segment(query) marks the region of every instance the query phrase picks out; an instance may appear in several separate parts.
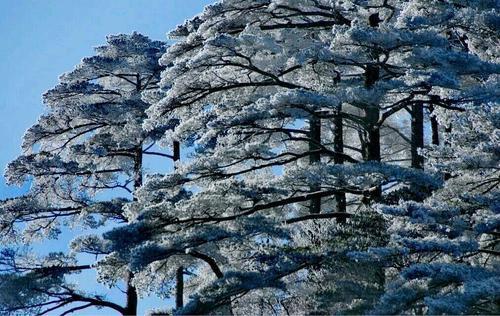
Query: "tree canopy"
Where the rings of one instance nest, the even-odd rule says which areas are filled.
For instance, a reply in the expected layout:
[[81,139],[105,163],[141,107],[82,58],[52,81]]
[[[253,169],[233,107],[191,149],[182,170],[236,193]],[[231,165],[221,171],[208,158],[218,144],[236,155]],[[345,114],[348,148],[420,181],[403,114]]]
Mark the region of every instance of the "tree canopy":
[[[49,111],[24,135],[24,154],[7,166],[7,179],[12,183],[33,182],[28,195],[2,202],[0,223],[6,247],[0,257],[0,293],[8,293],[0,301],[0,311],[42,314],[59,308],[67,313],[92,306],[107,307],[126,315],[135,314],[138,296],[153,294],[160,297],[177,296],[176,307],[160,306],[150,314],[475,314],[496,314],[500,312],[499,244],[500,204],[499,18],[497,1],[300,0],[223,0],[212,5],[171,32],[171,47],[138,34],[109,36],[108,43],[60,79],[61,83],[43,96]],[[73,239],[70,252],[40,257],[19,247],[37,238],[56,238],[62,224],[82,225],[97,232]],[[96,269],[99,282],[112,286],[126,282],[126,306],[80,292],[65,276],[83,269]],[[143,155],[156,155],[176,162],[170,173],[143,173]],[[96,255],[91,265],[80,265],[76,252]],[[124,195],[101,195],[109,191],[126,191]],[[180,160],[180,144],[187,150],[186,158]],[[68,309],[75,301],[82,304]]]

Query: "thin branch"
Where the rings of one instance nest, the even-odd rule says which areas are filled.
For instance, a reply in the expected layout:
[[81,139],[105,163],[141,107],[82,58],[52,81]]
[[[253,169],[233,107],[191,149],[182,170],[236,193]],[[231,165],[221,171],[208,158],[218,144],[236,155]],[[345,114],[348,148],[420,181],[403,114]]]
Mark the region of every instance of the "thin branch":
[[290,224],[294,223],[308,220],[321,219],[342,218],[348,218],[352,216],[352,214],[341,212],[336,212],[332,213],[329,213],[311,214],[299,217],[288,219],[283,222],[286,224]]

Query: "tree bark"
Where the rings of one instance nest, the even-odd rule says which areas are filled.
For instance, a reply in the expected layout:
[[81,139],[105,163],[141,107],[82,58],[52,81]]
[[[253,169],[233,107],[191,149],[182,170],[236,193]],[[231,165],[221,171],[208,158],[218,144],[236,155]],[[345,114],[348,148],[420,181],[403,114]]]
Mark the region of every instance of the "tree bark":
[[[381,162],[380,136],[380,129],[378,122],[380,115],[380,110],[378,104],[369,104],[365,110],[365,120],[367,132],[367,140],[365,157],[366,161],[372,161]],[[365,86],[367,89],[371,89],[374,83],[379,79],[380,73],[380,67],[373,65],[368,65],[365,72]],[[367,198],[370,201],[379,201],[381,197],[381,188],[380,186],[370,194]]]
[[[445,130],[444,139],[444,145],[449,146],[451,146],[451,144],[449,140],[449,135],[452,131],[453,126],[452,128],[451,122],[450,125],[446,126]],[[451,174],[448,172],[444,172],[443,177],[445,181],[450,179],[451,178]]]
[[439,133],[439,125],[435,115],[432,115],[434,111],[434,107],[431,103],[429,106],[430,117],[430,121],[432,134],[432,144],[434,145],[438,145],[440,144]]
[[[365,117],[367,128],[368,140],[366,148],[367,151],[366,156],[367,161],[381,161],[380,146],[380,129],[377,123],[378,123],[380,112],[379,106],[376,104],[369,104],[365,110]],[[376,82],[380,76],[380,67],[373,65],[368,65],[365,72],[365,87],[370,90]]]
[[[344,153],[343,130],[343,123],[341,114],[342,108],[340,104],[337,115],[334,118],[334,151],[337,153],[342,154]],[[337,206],[337,212],[344,213],[346,212],[346,197],[345,193],[336,193],[335,198]],[[344,164],[344,158],[340,155],[334,155],[334,164]],[[342,223],[346,223],[346,218],[341,217],[337,219],[337,222]]]
[[[125,278],[126,286],[126,298],[125,315],[137,315],[138,296],[136,288],[133,286],[132,281],[134,276],[132,272],[128,271]],[[142,185],[143,177],[142,172],[143,158],[142,143],[135,149],[134,166],[134,194]],[[137,201],[137,199],[134,195],[133,201]]]
[[[378,123],[380,116],[380,106],[376,103],[370,103],[365,110],[365,117],[367,129],[367,139],[366,160],[368,161],[381,162],[380,132],[380,126]],[[380,66],[373,64],[368,64],[365,71],[365,86],[368,90],[372,89],[373,85],[380,79]],[[382,295],[385,284],[385,270],[383,266],[376,264],[374,267],[374,275],[377,285],[380,290],[378,295],[373,295],[366,297],[367,301],[375,299]],[[365,202],[370,203],[380,201],[382,197],[382,189],[381,185],[378,185],[375,190],[365,197]],[[369,16],[369,25],[374,28],[378,28],[381,21],[378,11]],[[372,54],[373,61],[377,64],[379,57],[379,52],[373,49]]]
[[377,106],[373,105],[366,110],[366,117],[368,125],[368,139],[366,149],[367,150],[366,157],[366,161],[374,161],[381,162],[380,137],[380,129],[377,123],[379,116],[380,112]]
[[[369,124],[367,148],[366,159],[368,161],[381,162],[380,137],[380,131],[379,127],[374,124],[378,119],[379,115],[379,108],[374,106],[366,111]],[[375,190],[373,190],[367,198],[371,201],[378,201],[381,199],[382,191],[380,184]]]
[[[134,194],[142,185],[143,179],[142,168],[143,160],[142,143],[136,148],[135,152],[134,163]],[[132,200],[137,201],[136,197],[134,196]]]
[[[176,273],[176,293],[175,295],[176,309],[181,309],[184,305],[184,268],[182,265],[177,268]],[[180,144],[178,141],[174,141],[173,144],[173,159],[174,165],[179,159],[180,161]]]
[[134,316],[137,315],[138,296],[137,293],[136,288],[132,285],[132,281],[134,276],[132,272],[129,271],[125,281],[126,281],[127,287],[126,294],[126,298],[125,315],[129,316],[130,315]]
[[180,143],[178,141],[174,141],[173,144],[173,161],[175,162],[179,160],[180,160]]
[[[368,141],[367,139],[366,151],[367,151],[365,156],[367,161],[381,161],[380,144],[380,129],[378,123],[380,112],[379,106],[376,104],[369,104],[365,110],[365,119],[367,131]],[[371,89],[374,83],[379,79],[380,73],[380,67],[373,65],[368,65],[365,72],[365,86],[367,89]]]
[[422,169],[424,168],[424,158],[418,152],[419,148],[424,148],[424,120],[423,105],[420,101],[416,103],[412,104],[411,113],[412,118],[411,121],[411,168]]
[[[309,139],[310,137],[309,146],[309,150],[314,152],[310,156],[310,165],[321,161],[320,149],[321,139],[321,119],[311,115],[309,122],[310,125],[309,130]],[[310,214],[316,214],[321,212],[321,197],[316,197],[311,200],[310,205]],[[310,186],[311,192],[315,192],[320,190],[320,186],[316,184]]]
[[184,305],[183,301],[184,291],[184,280],[183,276],[184,272],[184,268],[185,267],[181,266],[177,268],[176,273],[176,309],[181,309]]

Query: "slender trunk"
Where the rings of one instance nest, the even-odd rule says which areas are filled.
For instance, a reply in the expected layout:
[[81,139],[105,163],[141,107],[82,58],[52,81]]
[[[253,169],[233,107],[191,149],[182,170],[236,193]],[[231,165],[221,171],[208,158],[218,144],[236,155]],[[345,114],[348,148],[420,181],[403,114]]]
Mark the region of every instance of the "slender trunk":
[[[380,116],[380,106],[376,103],[372,103],[365,109],[365,114],[368,138],[366,160],[368,161],[381,162],[380,126],[378,123]],[[366,297],[369,305],[375,303],[383,293],[385,285],[385,269],[383,265],[373,262],[374,266],[373,276],[376,286],[374,289],[378,295],[373,295]],[[380,79],[380,66],[368,64],[365,73],[365,86],[367,89],[371,89],[375,83]],[[382,188],[380,184],[372,191],[366,197],[368,203],[380,201],[382,196]],[[378,11],[369,16],[369,23],[371,27],[378,28],[381,21]],[[373,49],[372,54],[373,61],[376,62],[379,60],[379,52]],[[376,246],[380,246],[377,241],[372,245]],[[369,278],[367,281],[372,282]]]
[[[183,266],[179,266],[176,271],[176,296],[175,294],[176,309],[181,309],[184,305],[184,268]],[[180,161],[180,144],[178,141],[174,141],[173,144],[173,157],[174,165],[179,159]]]
[[[137,315],[138,296],[136,288],[133,285],[133,280],[134,274],[130,271],[128,271],[125,279],[126,285],[126,298],[125,315]],[[143,178],[142,171],[143,158],[142,147],[142,143],[136,149],[135,153],[134,162],[134,194],[142,185]],[[133,200],[137,202],[137,198],[134,195]]]
[[412,168],[420,169],[424,169],[424,158],[418,152],[419,148],[424,148],[424,127],[423,104],[420,102],[412,104],[411,113],[412,118],[411,123],[411,164]]
[[[450,122],[450,125],[445,128],[445,132],[444,143],[446,146],[451,146],[451,144],[449,140],[449,135],[452,131],[452,126]],[[445,181],[450,179],[451,178],[451,174],[448,172],[444,172],[443,176]]]
[[321,145],[321,121],[319,118],[312,116],[310,120],[310,130],[309,135],[310,133],[309,150],[312,151],[316,151],[310,155],[310,162],[313,163],[319,162],[321,157],[320,153],[317,151],[321,150],[320,143]]
[[439,135],[439,124],[434,114],[433,116],[434,107],[432,104],[430,106],[429,104],[430,120],[432,135],[432,144],[434,145],[438,145],[440,144]]
[[367,145],[366,138],[367,140],[367,135],[365,130],[358,130],[358,137],[360,142],[360,146],[362,158],[365,162],[367,159]]
[[178,141],[174,141],[173,144],[173,161],[175,162],[179,160],[180,160],[180,143]]
[[[315,116],[311,116],[310,120],[309,139],[310,137],[309,146],[309,150],[314,152],[310,156],[310,165],[321,161],[321,157],[320,151],[321,149],[320,145],[321,143],[321,120]],[[317,197],[312,199],[310,203],[310,213],[316,214],[321,212],[321,198]],[[320,185],[314,184],[310,187],[312,192],[320,191]]]
[[[366,157],[367,157],[366,161],[374,161],[381,162],[380,137],[380,130],[378,126],[371,125],[369,128],[368,134],[367,153]],[[367,111],[370,116],[378,117],[379,110],[377,109]]]
[[[142,145],[138,145],[140,146],[136,149],[134,160],[134,194],[142,185],[143,178],[142,171],[143,158],[142,155]],[[137,201],[136,197],[134,196],[132,200]]]
[[[137,315],[137,311],[138,299],[137,291],[133,284],[134,275],[131,271],[127,271],[125,276],[126,290],[126,304],[124,314],[127,315]],[[143,174],[142,170],[143,166],[143,153],[142,142],[135,148],[134,159],[134,179],[133,186],[134,192],[133,201],[137,201],[135,194],[138,189],[142,186],[143,180]],[[136,91],[140,93],[142,86],[140,76],[138,73],[136,76]]]
[[125,309],[125,315],[130,316],[128,315],[133,315],[133,316],[137,315],[138,296],[137,293],[136,288],[132,285],[132,281],[134,276],[132,272],[129,271],[125,281],[126,281],[127,286],[126,295],[126,300],[127,298]]
[[184,305],[183,299],[184,289],[184,280],[183,276],[184,272],[184,268],[185,267],[181,266],[176,270],[176,309],[181,309]]
[[[366,159],[368,161],[381,162],[380,134],[380,129],[377,123],[379,117],[380,111],[378,106],[373,106],[369,107],[366,111],[366,117],[368,124],[368,135]],[[382,190],[380,185],[371,191],[368,197],[367,197],[370,202],[377,201],[381,200]]]
[[[338,154],[334,158],[334,164],[344,164],[344,158],[339,154],[344,154],[343,131],[343,123],[341,113],[341,104],[339,107],[338,114],[334,118],[334,151]],[[346,197],[345,193],[335,193],[335,198],[337,206],[337,212],[346,212]],[[342,223],[346,223],[346,218],[339,218],[336,222]]]
[[[381,161],[380,144],[380,129],[378,123],[380,112],[379,106],[376,104],[369,104],[365,110],[365,119],[368,139],[366,147],[366,161]],[[380,69],[378,66],[368,65],[365,74],[365,86],[367,89],[371,89],[374,83],[379,79],[380,73]]]
[[[370,104],[365,111],[365,117],[367,125],[368,140],[366,158],[367,161],[375,161],[380,162],[381,158],[380,147],[380,128],[377,123],[380,115],[380,110],[378,104]],[[380,66],[373,64],[368,64],[365,71],[365,87],[370,90],[374,84],[380,79]],[[369,25],[373,28],[378,28],[381,21],[378,11],[369,16]],[[379,185],[375,190],[371,192],[367,198],[368,202],[381,200],[381,188]],[[374,61],[377,61],[380,53],[374,50],[371,55]]]

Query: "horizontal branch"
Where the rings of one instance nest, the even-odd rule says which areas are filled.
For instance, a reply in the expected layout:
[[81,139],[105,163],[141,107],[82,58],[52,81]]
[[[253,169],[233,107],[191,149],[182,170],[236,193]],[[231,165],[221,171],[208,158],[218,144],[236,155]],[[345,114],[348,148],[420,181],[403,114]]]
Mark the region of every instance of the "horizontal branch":
[[164,157],[171,159],[174,159],[174,156],[172,155],[156,152],[148,151],[143,151],[143,154],[150,155],[154,155]]
[[491,250],[485,249],[480,249],[479,252],[484,253],[490,254],[498,256],[500,256],[500,251]]
[[208,216],[206,217],[198,217],[183,219],[175,220],[174,224],[190,223],[197,222],[203,223],[204,222],[216,222],[231,221],[243,216],[251,215],[259,211],[269,209],[275,207],[283,206],[294,203],[308,201],[316,198],[320,198],[334,195],[338,193],[348,193],[361,195],[371,191],[369,190],[359,190],[343,188],[341,189],[336,189],[321,191],[314,192],[299,196],[295,196],[276,201],[271,202],[254,206],[249,208],[241,209],[243,212],[234,215],[217,217]]
[[33,272],[38,273],[44,275],[57,274],[62,273],[66,273],[85,270],[92,269],[92,265],[80,265],[78,266],[54,266],[38,268],[33,269]]
[[352,214],[341,212],[335,212],[333,213],[329,213],[311,214],[299,217],[288,219],[283,222],[286,224],[290,224],[307,220],[320,219],[342,218],[348,218],[352,216]]

